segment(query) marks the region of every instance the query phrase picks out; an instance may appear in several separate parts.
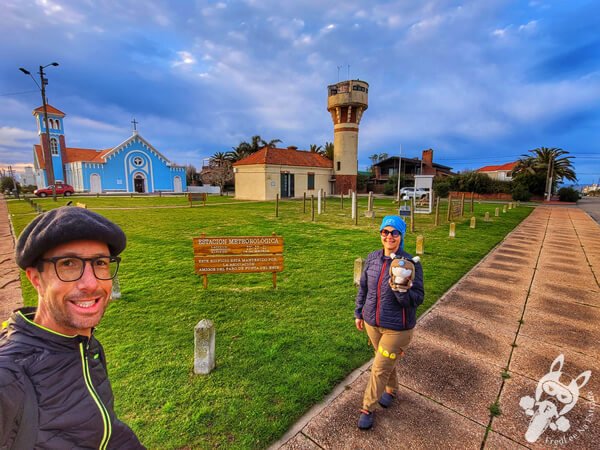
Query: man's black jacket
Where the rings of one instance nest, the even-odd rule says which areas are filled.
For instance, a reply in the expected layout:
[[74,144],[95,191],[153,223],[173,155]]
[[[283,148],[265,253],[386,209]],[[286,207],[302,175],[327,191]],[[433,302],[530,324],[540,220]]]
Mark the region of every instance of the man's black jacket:
[[[35,308],[24,308],[14,313],[0,334],[0,449],[11,448],[20,427],[25,427],[36,449],[144,449],[137,437],[129,427],[117,419],[113,409],[113,395],[106,369],[105,356],[102,346],[94,337],[68,336],[56,333],[34,323]],[[31,430],[31,424],[21,422],[24,405],[27,397],[24,377],[28,377],[34,388],[38,411],[38,425],[35,430]]]

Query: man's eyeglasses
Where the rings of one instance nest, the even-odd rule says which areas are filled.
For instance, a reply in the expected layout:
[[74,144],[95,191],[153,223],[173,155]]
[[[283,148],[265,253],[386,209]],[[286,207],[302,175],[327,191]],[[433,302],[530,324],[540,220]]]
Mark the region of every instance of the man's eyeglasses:
[[382,237],[386,237],[391,234],[394,238],[395,238],[399,237],[401,233],[397,230],[394,230],[396,229],[390,231],[386,229],[382,229],[380,233]]
[[102,256],[91,258],[83,258],[75,256],[60,256],[46,259],[40,259],[41,262],[48,262],[53,264],[55,269],[56,274],[59,279],[64,282],[71,282],[79,280],[83,276],[86,262],[90,263],[95,277],[100,280],[109,280],[114,278],[117,274],[121,257]]

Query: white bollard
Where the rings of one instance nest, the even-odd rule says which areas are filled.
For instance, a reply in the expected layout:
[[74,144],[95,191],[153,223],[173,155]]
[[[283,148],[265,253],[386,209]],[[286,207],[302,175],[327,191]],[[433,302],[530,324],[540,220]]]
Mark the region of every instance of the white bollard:
[[206,375],[210,373],[215,368],[215,331],[213,322],[204,318],[194,327],[194,373]]
[[352,219],[354,219],[356,218],[357,210],[357,200],[356,193],[354,192],[352,192]]
[[323,190],[321,189],[319,189],[317,194],[317,213],[320,215],[322,212],[322,198]]

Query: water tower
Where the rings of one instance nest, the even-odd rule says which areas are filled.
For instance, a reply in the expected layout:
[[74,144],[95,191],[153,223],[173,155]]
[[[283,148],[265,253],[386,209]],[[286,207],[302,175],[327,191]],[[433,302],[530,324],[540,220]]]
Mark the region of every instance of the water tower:
[[333,170],[335,181],[334,194],[347,193],[349,189],[356,191],[357,185],[358,163],[358,140],[359,124],[363,113],[368,107],[368,83],[360,80],[348,80],[328,86],[328,104],[327,108],[331,115],[334,125],[334,160]]

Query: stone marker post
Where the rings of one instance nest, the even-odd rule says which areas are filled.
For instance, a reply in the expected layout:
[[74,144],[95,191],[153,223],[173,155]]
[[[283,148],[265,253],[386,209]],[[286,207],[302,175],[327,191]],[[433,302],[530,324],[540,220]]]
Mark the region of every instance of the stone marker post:
[[210,373],[215,368],[215,331],[213,322],[204,318],[194,327],[194,373],[206,375]]
[[120,283],[118,278],[118,274],[113,278],[113,282],[111,295],[111,299],[115,300],[121,298],[121,292]]
[[490,221],[490,217],[489,212],[486,211],[485,213],[484,220],[485,222],[489,222]]
[[360,284],[360,280],[364,267],[365,260],[364,259],[359,257],[355,259],[354,264],[354,285],[357,286]]
[[514,207],[513,206],[512,202],[509,202],[508,205],[508,210],[510,210]]
[[455,238],[456,236],[455,227],[455,223],[453,222],[450,223],[449,233],[449,237],[451,238]]
[[314,221],[315,219],[315,207],[314,196],[315,195],[311,194],[311,220]]
[[424,239],[423,235],[418,235],[416,239],[416,254],[418,255],[422,255],[424,252]]
[[354,219],[356,218],[357,207],[356,203],[357,203],[356,195],[353,191],[352,193],[352,197],[351,218]]
[[503,211],[501,212],[506,213],[507,211],[507,205],[505,205],[507,204],[503,205]]
[[476,217],[474,216],[472,216],[470,220],[470,227],[471,229],[475,229],[476,227]]
[[317,211],[319,215],[322,213],[322,189],[319,189],[317,193]]
[[495,210],[495,217],[499,217],[499,207],[496,207]]

